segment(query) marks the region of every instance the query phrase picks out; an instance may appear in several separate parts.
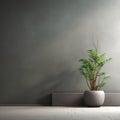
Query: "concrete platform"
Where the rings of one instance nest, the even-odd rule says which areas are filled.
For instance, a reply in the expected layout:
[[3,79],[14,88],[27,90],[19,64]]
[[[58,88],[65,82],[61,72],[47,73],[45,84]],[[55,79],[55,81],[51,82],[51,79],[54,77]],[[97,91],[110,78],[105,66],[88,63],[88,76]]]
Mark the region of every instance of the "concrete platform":
[[[83,93],[71,93],[67,92],[69,93],[63,92],[55,92],[57,93],[52,93],[52,105],[55,106],[85,106],[84,104],[83,97]],[[120,93],[105,93],[105,99],[104,106],[120,106]]]
[[103,107],[94,108],[76,107],[49,107],[31,106],[1,106],[0,109],[0,120],[120,120],[120,107],[109,107],[111,106]]

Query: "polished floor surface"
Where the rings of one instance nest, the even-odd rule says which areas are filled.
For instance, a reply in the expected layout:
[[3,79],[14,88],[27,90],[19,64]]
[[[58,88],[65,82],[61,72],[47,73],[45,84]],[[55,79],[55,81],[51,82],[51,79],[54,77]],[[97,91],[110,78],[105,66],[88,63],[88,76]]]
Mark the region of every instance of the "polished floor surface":
[[75,107],[49,107],[31,106],[1,106],[0,109],[0,120],[120,120],[120,107],[116,106],[112,107],[103,107],[93,108]]

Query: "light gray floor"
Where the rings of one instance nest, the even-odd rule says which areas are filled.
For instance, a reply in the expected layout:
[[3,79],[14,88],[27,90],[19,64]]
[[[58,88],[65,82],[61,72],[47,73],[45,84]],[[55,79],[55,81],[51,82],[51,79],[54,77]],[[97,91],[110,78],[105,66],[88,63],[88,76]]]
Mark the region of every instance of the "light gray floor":
[[92,108],[68,107],[49,107],[31,106],[4,106],[6,107],[1,106],[0,109],[0,120],[120,120],[120,107],[108,107]]

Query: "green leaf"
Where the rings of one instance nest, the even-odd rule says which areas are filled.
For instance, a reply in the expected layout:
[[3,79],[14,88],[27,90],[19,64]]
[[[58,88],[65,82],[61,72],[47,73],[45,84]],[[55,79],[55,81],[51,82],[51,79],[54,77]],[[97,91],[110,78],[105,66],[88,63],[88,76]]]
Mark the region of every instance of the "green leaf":
[[98,76],[102,76],[106,74],[105,72],[102,72],[98,73]]
[[91,59],[92,58],[95,62],[96,58],[97,60],[98,54],[97,50],[88,50],[88,53]]
[[110,78],[110,75],[104,75],[103,78],[103,80],[106,80]]
[[107,60],[106,58],[106,62],[108,62],[112,60],[112,58],[108,58]]
[[106,82],[103,82],[99,83],[96,87],[97,91],[98,90],[105,86],[106,84]]
[[105,55],[103,54],[101,55],[100,55],[97,61],[97,63],[102,65],[106,62]]

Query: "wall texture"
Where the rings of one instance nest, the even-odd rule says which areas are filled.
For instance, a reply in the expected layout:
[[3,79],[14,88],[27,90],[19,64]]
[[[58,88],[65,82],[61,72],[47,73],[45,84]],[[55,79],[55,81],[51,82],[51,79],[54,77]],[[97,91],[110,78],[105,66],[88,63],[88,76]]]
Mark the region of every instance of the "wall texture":
[[120,6],[120,0],[7,0],[1,0],[0,3],[0,104],[38,104],[49,105],[51,102],[50,93],[57,91],[74,92],[82,92],[86,89],[86,85],[82,78],[78,69],[81,64],[77,61],[82,57],[86,57],[86,50],[93,48],[92,40],[99,40],[101,51],[105,51],[107,55],[113,58],[112,62],[111,62],[104,67],[105,71],[111,74],[111,78],[108,83],[104,88],[105,92],[120,92]]

